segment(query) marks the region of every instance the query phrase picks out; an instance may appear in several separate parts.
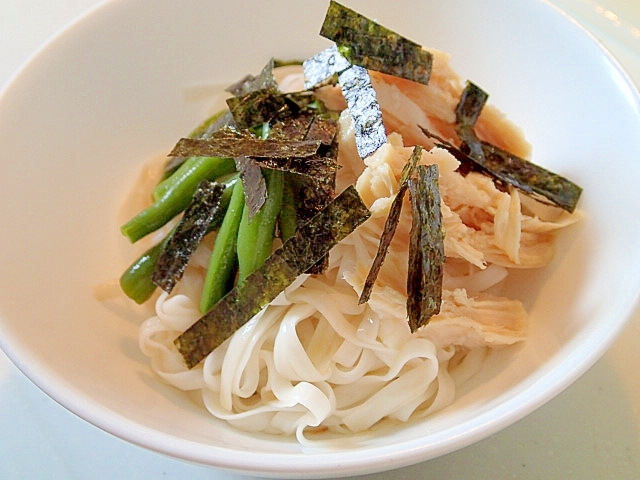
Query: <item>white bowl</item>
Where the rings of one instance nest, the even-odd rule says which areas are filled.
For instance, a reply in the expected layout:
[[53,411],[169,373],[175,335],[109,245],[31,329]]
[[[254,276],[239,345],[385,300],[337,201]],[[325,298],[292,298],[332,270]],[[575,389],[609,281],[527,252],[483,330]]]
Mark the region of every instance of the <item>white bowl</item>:
[[249,72],[257,72],[269,57],[303,58],[326,47],[328,42],[317,35],[328,1],[280,2],[203,0],[122,0],[104,3],[41,50],[0,96],[0,216],[3,225],[0,240],[0,346],[31,380],[66,408],[101,428],[131,442],[184,459],[256,475],[294,477],[332,477],[385,470],[427,460],[478,441],[520,419],[564,389],[597,360],[619,332],[635,306],[640,288],[640,134],[640,104],[636,90],[610,57],[580,27],[550,5],[540,0],[414,1],[353,0],[344,3],[417,41],[451,53],[453,65],[463,77],[474,80],[491,94],[490,100],[523,127],[534,148],[534,161],[571,178],[586,189],[580,206],[587,219],[562,237],[556,260],[547,268],[517,280],[514,290],[530,307],[533,326],[530,337],[522,346],[493,355],[450,407],[426,420],[383,432],[365,440],[355,437],[334,451],[305,451],[292,440],[248,435],[212,419],[183,394],[155,380],[136,344],[140,316],[96,301],[93,287],[118,276],[131,257],[128,242],[121,237],[115,212],[146,158],[166,150],[209,113],[211,85],[229,84]]

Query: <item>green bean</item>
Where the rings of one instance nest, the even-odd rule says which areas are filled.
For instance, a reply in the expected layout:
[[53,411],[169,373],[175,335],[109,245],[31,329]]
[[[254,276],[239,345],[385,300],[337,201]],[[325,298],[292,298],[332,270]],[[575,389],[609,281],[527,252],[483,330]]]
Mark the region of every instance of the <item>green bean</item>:
[[214,157],[194,157],[195,167],[186,169],[185,174],[179,176],[153,204],[138,214],[121,227],[121,231],[132,243],[161,227],[183,210],[188,206],[199,182],[205,179],[213,179],[220,174],[220,164],[235,163],[230,159],[222,159]]
[[200,180],[217,178],[235,171],[235,164],[234,159],[214,157],[188,157],[175,171],[172,175],[162,181],[154,188],[153,195],[153,200],[157,201],[169,190],[173,188],[178,183],[184,181],[185,177],[194,175]]
[[241,281],[263,264],[266,259],[271,253],[275,228],[282,202],[284,183],[284,172],[277,170],[264,171],[267,182],[267,199],[261,208],[250,221],[249,218],[249,208],[244,209],[238,233],[238,241],[237,245],[239,273],[237,280]]
[[216,213],[207,231],[209,233],[218,229],[221,225],[229,205],[235,185],[241,184],[239,173],[234,174],[229,176],[224,176],[216,180],[217,181],[225,184],[225,189],[222,196],[220,207]]
[[[173,229],[161,242],[146,251],[126,269],[121,276],[119,281],[122,289],[126,295],[135,301],[140,304],[148,300],[155,290],[156,286],[152,280],[152,275],[159,256],[165,245],[173,232]],[[224,181],[225,189],[222,196],[221,205],[216,215],[208,228],[208,233],[219,228],[222,222],[229,205],[235,187],[238,183],[242,191],[241,183],[237,174]]]
[[163,241],[150,248],[141,256],[129,266],[121,276],[119,280],[120,286],[124,293],[138,304],[142,304],[151,297],[156,288],[155,284],[152,280],[152,275],[158,258],[168,240],[169,234]]
[[281,208],[278,219],[281,237],[284,242],[296,233],[297,227],[297,212],[295,202],[293,189],[291,185],[291,182],[285,181],[283,193],[282,207]]
[[205,313],[233,287],[237,265],[237,245],[238,231],[244,208],[244,191],[242,182],[238,182],[233,191],[228,208],[216,237],[203,287],[200,306],[201,311]]

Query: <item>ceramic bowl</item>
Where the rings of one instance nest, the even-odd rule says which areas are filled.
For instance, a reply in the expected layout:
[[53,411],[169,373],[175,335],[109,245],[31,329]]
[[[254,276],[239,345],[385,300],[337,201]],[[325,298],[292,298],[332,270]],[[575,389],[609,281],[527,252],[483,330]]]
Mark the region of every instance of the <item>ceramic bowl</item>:
[[463,387],[453,405],[425,420],[379,431],[367,439],[353,438],[334,450],[305,450],[292,439],[249,435],[213,419],[187,396],[155,379],[136,342],[141,316],[125,306],[100,302],[93,293],[98,285],[116,279],[131,258],[128,242],[119,234],[118,209],[147,158],[167,150],[210,112],[213,91],[257,70],[270,58],[305,58],[330,45],[318,33],[328,2],[187,0],[116,0],[103,3],[45,46],[10,83],[0,97],[0,266],[0,344],[17,366],[41,389],[80,417],[125,440],[179,458],[254,475],[289,477],[333,477],[374,472],[424,461],[471,444],[515,422],[562,391],[599,358],[619,332],[635,306],[640,288],[640,101],[630,81],[598,43],[560,11],[542,0],[420,1],[349,0],[346,4],[412,39],[450,53],[455,70],[490,92],[490,101],[522,127],[533,146],[533,161],[577,181],[585,190],[580,205],[586,219],[560,237],[556,259],[548,267],[527,276],[516,276],[512,291],[525,301],[531,313],[531,335],[521,346],[490,355],[478,375]]

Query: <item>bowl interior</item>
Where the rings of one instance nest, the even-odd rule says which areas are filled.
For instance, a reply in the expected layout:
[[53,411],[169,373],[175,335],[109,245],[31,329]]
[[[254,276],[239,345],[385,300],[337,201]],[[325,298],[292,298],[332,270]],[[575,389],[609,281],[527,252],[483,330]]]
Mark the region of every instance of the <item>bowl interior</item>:
[[584,31],[544,1],[525,0],[505,6],[503,1],[349,1],[344,3],[419,42],[451,53],[454,69],[491,93],[490,100],[522,127],[534,147],[533,160],[578,182],[585,191],[580,207],[586,214],[585,220],[562,237],[556,260],[548,267],[527,275],[515,273],[512,290],[531,310],[531,337],[521,346],[491,354],[478,376],[463,388],[455,404],[426,421],[395,428],[385,428],[344,440],[343,448],[331,451],[305,451],[293,441],[244,434],[210,418],[193,400],[154,379],[137,345],[137,329],[144,313],[116,302],[102,303],[95,299],[94,287],[117,278],[131,258],[130,246],[119,234],[118,208],[146,159],[165,151],[209,114],[219,88],[260,69],[269,58],[302,59],[330,45],[318,33],[328,1],[282,2],[187,0],[116,0],[102,5],[45,47],[0,96],[0,216],[4,230],[0,242],[0,344],[16,364],[40,387],[67,408],[100,427],[129,441],[179,457],[254,474],[294,476],[303,468],[312,476],[361,473],[396,467],[434,457],[476,441],[517,420],[561,391],[600,356],[621,328],[635,304],[640,283],[640,192],[634,182],[640,173],[640,111],[637,93],[617,66]]

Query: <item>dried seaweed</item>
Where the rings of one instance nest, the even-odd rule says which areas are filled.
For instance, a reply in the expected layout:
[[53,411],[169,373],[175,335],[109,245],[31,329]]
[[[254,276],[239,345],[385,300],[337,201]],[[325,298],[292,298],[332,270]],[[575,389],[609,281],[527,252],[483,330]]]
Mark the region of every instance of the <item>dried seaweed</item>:
[[303,140],[299,141],[287,140],[260,139],[248,134],[241,134],[227,133],[222,131],[205,140],[184,138],[180,139],[171,152],[169,156],[194,156],[227,157],[234,158],[242,156],[265,158],[273,158],[308,157],[316,154],[321,144],[320,140]]
[[294,117],[274,123],[271,127],[269,135],[270,139],[307,140],[315,140],[320,141],[321,145],[327,147],[331,145],[334,139],[338,129],[338,120],[337,115],[327,114],[309,111],[305,111]]
[[488,172],[502,184],[514,186],[523,192],[545,203],[550,203],[570,212],[574,211],[582,191],[581,187],[559,175],[513,154],[490,143],[482,141],[477,137],[474,128],[477,120],[488,97],[487,93],[472,82],[467,82],[456,109],[456,125],[458,135],[462,141],[460,148],[461,152],[475,163],[481,167],[481,171]]
[[269,257],[262,266],[237,285],[210,310],[191,327],[177,338],[174,342],[189,368],[196,365],[276,297],[302,273],[327,254],[330,249],[369,217],[370,213],[363,203],[354,187],[350,186],[331,202],[309,222],[299,228],[294,235]]
[[305,89],[311,89],[330,84],[336,84],[338,80],[338,74],[350,67],[351,63],[339,52],[337,46],[333,45],[303,62],[303,66],[305,81]]
[[374,152],[387,141],[386,132],[383,122],[381,109],[377,101],[376,94],[371,82],[370,76],[365,68],[354,65],[339,74],[339,80],[353,123],[357,149],[361,158],[365,158]]
[[152,281],[166,292],[170,293],[177,282],[182,276],[192,254],[206,233],[220,206],[225,186],[216,182],[203,181],[198,186],[193,196],[193,200],[184,212],[183,217],[164,247],[157,261],[152,277]]
[[338,130],[338,116],[333,116],[329,115],[314,115],[312,121],[304,138],[307,140],[319,140],[323,146],[331,146],[334,140]]
[[355,65],[389,74],[421,83],[428,84],[433,61],[432,54],[416,43],[348,8],[332,0],[329,6],[320,34],[336,43],[339,51],[348,61]]
[[261,72],[258,76],[248,75],[225,89],[236,97],[240,97],[254,91],[277,88],[277,82],[273,74],[276,63],[272,57],[263,68]]
[[399,182],[398,191],[391,205],[379,243],[375,257],[364,284],[359,300],[360,304],[367,302],[369,299],[380,269],[382,266],[399,221],[405,193],[408,187],[408,181],[414,171],[422,153],[422,147],[416,145],[408,161],[403,168]]
[[310,112],[305,112],[293,117],[271,123],[269,130],[269,138],[276,140],[294,140],[298,141],[306,139],[306,136],[313,122],[314,122],[315,114]]
[[474,127],[482,110],[488,99],[488,94],[482,89],[471,81],[468,81],[465,88],[461,94],[461,98],[456,108],[456,123],[457,127],[464,126]]
[[[189,136],[189,138],[200,139],[205,139],[209,137],[214,133],[233,124],[234,121],[231,113],[227,108],[217,113],[198,126]],[[187,157],[170,157],[164,168],[163,175],[163,179],[168,177],[173,173],[185,162]]]
[[506,151],[486,142],[480,142],[483,152],[483,161],[482,165],[486,170],[491,172],[504,183],[512,185],[527,194],[542,202],[557,206],[571,213],[575,210],[583,189],[568,179],[564,177],[518,157]]
[[324,105],[319,101],[313,92],[309,91],[286,93],[282,93],[275,87],[269,87],[264,89],[250,92],[242,96],[228,98],[227,103],[238,129],[250,129],[263,124],[274,124],[279,121],[286,121],[306,113],[316,114],[325,111]]
[[[322,162],[325,164],[324,171],[316,170],[316,175],[312,176],[294,174],[289,176],[294,192],[296,202],[298,221],[299,225],[303,224],[315,215],[329,203],[335,194],[335,187],[336,175],[338,167],[338,142],[334,138],[334,141],[329,149],[322,158]],[[305,273],[322,274],[328,265],[328,257],[324,257]]]
[[471,171],[477,171],[492,177],[497,187],[503,189],[510,185],[541,202],[559,207],[571,213],[575,210],[583,189],[573,182],[566,178],[508,152],[490,143],[478,140],[474,133],[466,126],[459,135],[465,136],[470,142],[463,141],[460,147],[455,146],[424,128],[420,127],[425,135],[436,140],[435,145],[448,151],[462,163],[458,170],[464,175]]
[[329,175],[333,175],[338,171],[338,166],[332,158],[326,156],[314,155],[314,156],[302,158],[252,158],[253,164],[266,168],[290,172],[314,178],[323,179]]
[[417,179],[412,177],[408,182],[412,206],[412,224],[410,236],[407,284],[407,310],[410,328],[413,333],[422,326],[427,324],[431,317],[439,312],[442,301],[442,290],[443,272],[445,259],[440,200],[438,185],[438,165],[425,166],[420,164],[417,168]]
[[262,169],[248,157],[243,156],[235,158],[235,165],[241,177],[244,189],[245,204],[248,209],[249,221],[253,218],[264,204],[267,197],[267,187],[266,182],[262,173]]
[[275,119],[291,115],[290,107],[285,96],[278,91],[276,87],[272,87],[250,92],[242,96],[227,98],[227,104],[239,129],[248,129],[260,124],[272,122]]

